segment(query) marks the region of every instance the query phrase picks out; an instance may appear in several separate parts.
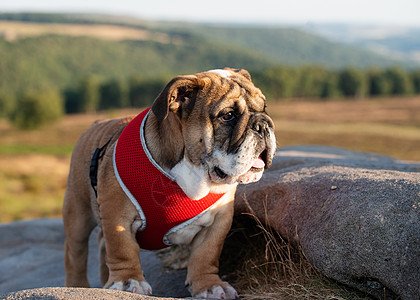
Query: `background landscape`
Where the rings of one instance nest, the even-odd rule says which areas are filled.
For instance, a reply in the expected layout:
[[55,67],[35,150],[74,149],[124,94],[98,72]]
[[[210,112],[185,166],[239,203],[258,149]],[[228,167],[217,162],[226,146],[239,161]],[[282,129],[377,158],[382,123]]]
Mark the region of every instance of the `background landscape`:
[[[418,29],[389,31],[381,27],[365,27],[358,31],[353,26],[321,25],[308,24],[300,27],[229,25],[155,21],[107,15],[81,14],[2,13],[0,19],[0,140],[1,170],[0,207],[3,212],[0,221],[9,221],[41,216],[59,216],[69,160],[72,149],[79,136],[94,120],[134,113],[151,104],[159,92],[173,76],[228,66],[248,69],[257,85],[267,95],[270,112],[277,124],[278,146],[300,144],[322,144],[384,154],[407,160],[420,160],[420,70]],[[31,157],[45,162],[51,160],[55,163],[49,168],[34,167],[32,171],[18,169],[19,164],[28,169],[37,163],[29,161]],[[373,39],[390,53],[397,51],[398,55],[384,55],[363,46],[371,44]],[[345,43],[338,42],[345,32],[353,32]],[[63,169],[56,176],[61,162]]]
[[394,27],[366,25],[308,23],[298,26],[198,23],[159,21],[99,14],[13,13],[0,13],[0,212],[0,223],[38,217],[60,217],[71,152],[79,136],[94,120],[135,114],[152,103],[159,92],[173,76],[229,66],[249,70],[256,85],[261,88],[268,98],[268,111],[275,121],[278,147],[302,144],[318,144],[389,155],[399,159],[420,161],[420,49],[420,27]]

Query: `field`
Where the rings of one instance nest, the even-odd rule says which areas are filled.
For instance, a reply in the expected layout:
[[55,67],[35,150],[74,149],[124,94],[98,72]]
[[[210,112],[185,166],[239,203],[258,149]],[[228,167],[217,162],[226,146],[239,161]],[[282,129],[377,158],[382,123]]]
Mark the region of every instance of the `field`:
[[[304,144],[315,144],[335,146],[356,150],[377,153],[392,156],[398,159],[420,161],[420,96],[411,98],[377,99],[327,102],[296,100],[269,103],[268,110],[275,122],[278,147]],[[1,212],[0,223],[30,218],[47,217],[60,217],[71,151],[79,136],[95,120],[135,114],[138,110],[131,109],[105,112],[93,114],[68,115],[56,124],[33,131],[20,131],[14,128],[6,120],[0,120],[0,208]]]
[[144,29],[132,28],[114,25],[91,25],[78,24],[40,23],[34,23],[11,21],[0,21],[0,36],[2,35],[7,41],[14,41],[22,38],[53,34],[55,35],[84,36],[113,41],[130,40],[153,40],[158,42],[167,43],[171,40],[168,35],[161,33],[156,34]]
[[298,144],[317,144],[341,147],[361,151],[378,153],[404,160],[420,161],[420,97],[405,97],[407,98],[370,99],[349,101],[315,102],[298,102],[294,101],[269,105],[269,111],[275,121],[278,144],[282,146]]

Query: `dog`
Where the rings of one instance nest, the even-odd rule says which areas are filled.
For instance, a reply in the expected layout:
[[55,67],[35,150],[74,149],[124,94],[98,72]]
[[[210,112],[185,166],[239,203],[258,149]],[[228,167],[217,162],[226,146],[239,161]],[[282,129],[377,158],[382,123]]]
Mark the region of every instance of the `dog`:
[[226,68],[173,78],[160,93],[150,108],[134,117],[95,122],[80,138],[73,151],[63,206],[63,219],[66,237],[65,244],[66,287],[89,287],[87,276],[88,239],[93,229],[99,224],[100,230],[98,237],[100,277],[103,287],[141,294],[152,294],[152,289],[144,278],[139,257],[140,248],[155,250],[174,244],[189,244],[191,253],[188,261],[186,285],[194,298],[236,299],[239,295],[230,284],[221,280],[218,274],[219,259],[225,238],[232,224],[234,196],[238,183],[245,184],[258,181],[265,170],[271,165],[276,149],[273,120],[266,114],[266,98],[253,83],[247,70]]

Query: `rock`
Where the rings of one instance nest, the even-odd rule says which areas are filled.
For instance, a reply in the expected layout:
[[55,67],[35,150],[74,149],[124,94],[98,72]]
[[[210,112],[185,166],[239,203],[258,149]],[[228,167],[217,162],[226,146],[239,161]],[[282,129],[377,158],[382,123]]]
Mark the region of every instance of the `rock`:
[[[0,295],[0,299],[9,300],[37,300],[41,299],[56,300],[65,300],[69,299],[76,300],[83,300],[87,299],[94,300],[100,300],[104,299],[111,300],[157,300],[162,298],[140,295],[119,291],[102,289],[92,288],[88,289],[78,288],[41,288],[37,289],[25,290],[12,293],[2,297]],[[170,300],[176,298],[164,298]]]
[[53,219],[55,220],[44,219],[40,220],[23,221],[0,225],[0,294],[9,292],[38,287],[53,286],[63,286],[64,282],[64,263],[63,258],[64,232],[61,220]]
[[367,154],[326,147],[305,147],[283,148],[278,152],[272,167],[258,183],[239,186],[235,203],[235,213],[239,214],[251,211],[261,220],[272,227],[294,244],[300,244],[305,255],[317,270],[328,277],[371,294],[377,298],[396,299],[420,299],[420,163],[404,162],[377,155]]
[[[45,287],[63,287],[65,275],[64,270],[64,229],[61,219],[38,219],[40,220],[21,221],[8,224],[0,224],[0,296],[5,294],[22,290]],[[146,278],[153,287],[153,295],[164,297],[185,297],[190,295],[184,285],[186,270],[163,271],[162,264],[153,251],[142,251],[140,255],[142,261],[142,265]],[[95,232],[93,232],[89,245],[88,276],[91,286],[100,289],[98,266],[98,251]],[[40,293],[49,299],[64,299],[61,295],[68,293],[77,300],[77,292],[70,289],[43,289],[15,294],[16,299],[22,299],[23,295],[28,295],[33,292]],[[95,293],[101,298],[100,293],[109,291],[99,289]],[[48,298],[49,292],[53,292],[52,296],[57,298]]]

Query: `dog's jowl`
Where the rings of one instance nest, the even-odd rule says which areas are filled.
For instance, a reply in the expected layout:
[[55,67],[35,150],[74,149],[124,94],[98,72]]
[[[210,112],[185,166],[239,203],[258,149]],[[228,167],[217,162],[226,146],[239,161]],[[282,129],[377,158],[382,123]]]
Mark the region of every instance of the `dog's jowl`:
[[276,145],[273,122],[265,111],[266,103],[264,95],[254,85],[247,70],[226,69],[176,77],[170,81],[156,99],[151,107],[134,117],[96,122],[80,138],[73,152],[63,208],[63,217],[66,235],[65,252],[66,286],[89,287],[86,273],[88,252],[88,240],[92,230],[98,225],[101,229],[98,238],[100,253],[100,276],[103,287],[143,294],[152,294],[152,289],[144,278],[139,257],[140,248],[152,250],[163,248],[173,244],[190,244],[191,252],[189,259],[186,282],[193,297],[234,299],[238,296],[234,288],[221,280],[218,274],[218,263],[224,240],[231,226],[233,215],[233,202],[237,184],[258,181],[272,162]]

